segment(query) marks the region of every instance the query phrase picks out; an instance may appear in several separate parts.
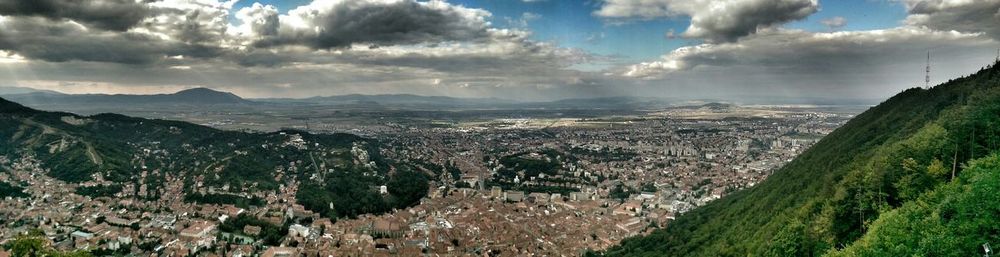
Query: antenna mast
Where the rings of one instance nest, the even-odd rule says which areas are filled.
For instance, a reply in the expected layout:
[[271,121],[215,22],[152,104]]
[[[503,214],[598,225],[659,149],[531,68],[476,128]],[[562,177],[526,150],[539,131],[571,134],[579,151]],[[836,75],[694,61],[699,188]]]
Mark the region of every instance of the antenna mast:
[[925,80],[925,89],[929,89],[930,75],[931,68],[930,63],[930,53],[928,50],[927,57],[926,73]]

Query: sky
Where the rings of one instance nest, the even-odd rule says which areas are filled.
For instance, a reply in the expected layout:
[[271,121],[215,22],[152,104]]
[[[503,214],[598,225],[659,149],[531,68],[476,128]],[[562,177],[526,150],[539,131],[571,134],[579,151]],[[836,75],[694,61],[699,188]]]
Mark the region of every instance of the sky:
[[1000,0],[294,0],[286,1],[270,0],[0,0],[0,86],[26,87],[72,93],[167,93],[198,86],[228,91],[247,98],[302,97],[354,94],[411,94],[462,97],[494,97],[521,100],[545,100],[615,96],[639,96],[719,100],[774,99],[872,100],[885,98],[908,88],[923,86],[927,53],[931,53],[931,85],[969,74],[995,61],[1000,43]]

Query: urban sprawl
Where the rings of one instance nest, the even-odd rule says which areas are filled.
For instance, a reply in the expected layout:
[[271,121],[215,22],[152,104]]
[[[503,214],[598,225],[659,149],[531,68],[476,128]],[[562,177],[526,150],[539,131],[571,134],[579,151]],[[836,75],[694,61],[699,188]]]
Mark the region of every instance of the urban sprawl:
[[[602,250],[630,237],[669,225],[673,217],[731,193],[755,185],[850,118],[850,114],[808,109],[765,107],[702,106],[649,112],[642,115],[576,118],[502,118],[453,122],[442,126],[409,126],[386,122],[376,128],[356,127],[347,131],[380,140],[384,158],[421,161],[427,174],[444,171],[429,181],[427,196],[411,207],[377,215],[366,214],[351,218],[329,219],[296,203],[297,182],[287,182],[277,190],[252,193],[264,201],[255,205],[205,204],[184,200],[185,178],[166,175],[154,195],[142,185],[128,185],[110,198],[78,195],[76,188],[102,185],[101,177],[77,185],[47,177],[36,159],[0,157],[0,181],[25,187],[26,198],[7,198],[0,203],[0,240],[7,241],[28,233],[42,235],[52,247],[62,250],[97,249],[110,255],[169,256],[578,256],[588,250]],[[199,193],[226,192],[227,188],[201,187]],[[299,137],[288,135],[289,143],[310,144]],[[369,152],[353,150],[354,159],[365,159]],[[371,189],[387,193],[389,184]],[[159,170],[147,170],[142,177]]]

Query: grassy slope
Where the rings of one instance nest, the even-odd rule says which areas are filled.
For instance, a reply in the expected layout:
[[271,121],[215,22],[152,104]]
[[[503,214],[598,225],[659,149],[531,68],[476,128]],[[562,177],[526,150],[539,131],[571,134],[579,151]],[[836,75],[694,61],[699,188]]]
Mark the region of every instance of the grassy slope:
[[[901,199],[894,184],[906,173],[896,172],[900,158],[910,158],[894,153],[911,146],[903,143],[934,123],[951,130],[933,135],[935,140],[943,142],[952,137],[957,138],[968,133],[957,122],[970,115],[969,96],[986,95],[997,89],[1000,68],[985,69],[970,77],[955,80],[929,90],[913,89],[905,91],[858,116],[828,136],[756,187],[736,193],[685,214],[663,229],[646,236],[625,240],[621,245],[608,250],[605,254],[611,256],[755,256],[821,255],[830,249],[846,246],[860,237],[879,213],[897,207],[907,199]],[[946,160],[946,167],[951,167],[950,149],[923,147],[912,153],[925,163],[930,163],[930,158]],[[970,158],[980,146],[958,151],[958,162]],[[794,242],[790,245],[779,245],[777,236],[790,235]],[[874,194],[872,205],[865,201],[853,201]],[[984,124],[986,129],[1000,124]]]

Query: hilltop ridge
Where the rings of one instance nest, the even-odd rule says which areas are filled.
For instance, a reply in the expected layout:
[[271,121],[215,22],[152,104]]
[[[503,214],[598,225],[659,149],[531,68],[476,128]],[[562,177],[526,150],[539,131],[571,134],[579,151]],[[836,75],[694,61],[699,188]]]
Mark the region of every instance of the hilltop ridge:
[[3,95],[4,98],[30,106],[63,105],[121,105],[132,104],[136,105],[167,104],[208,105],[217,105],[221,104],[234,105],[247,104],[251,102],[229,92],[223,92],[205,88],[193,88],[170,94],[136,95],[118,94],[65,94],[49,92],[35,92],[20,94]]

